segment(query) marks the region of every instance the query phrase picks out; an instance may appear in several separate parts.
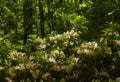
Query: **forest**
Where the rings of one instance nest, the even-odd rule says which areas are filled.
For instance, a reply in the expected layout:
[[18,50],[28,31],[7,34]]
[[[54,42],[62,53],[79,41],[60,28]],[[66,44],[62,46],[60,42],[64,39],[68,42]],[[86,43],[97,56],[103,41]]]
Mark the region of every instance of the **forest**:
[[120,0],[0,0],[0,82],[120,82]]

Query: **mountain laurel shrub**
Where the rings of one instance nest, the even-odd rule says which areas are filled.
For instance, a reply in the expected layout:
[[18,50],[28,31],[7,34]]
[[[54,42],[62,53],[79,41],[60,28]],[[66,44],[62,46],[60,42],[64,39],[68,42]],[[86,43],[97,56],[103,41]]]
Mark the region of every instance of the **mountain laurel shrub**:
[[[83,41],[80,37],[80,32],[74,29],[71,30],[66,32],[62,34],[51,35],[44,38],[37,37],[37,38],[32,41],[32,45],[30,46],[26,46],[24,52],[23,51],[11,50],[9,52],[6,56],[1,62],[0,67],[0,81],[5,82],[99,82],[97,81],[104,82],[111,82],[119,80],[120,74],[120,62],[119,64],[120,58],[120,47],[119,49],[120,44],[120,40],[116,38],[113,37],[113,34],[115,37],[120,35],[119,34],[118,32],[108,33],[108,35],[106,35],[100,38],[98,42],[94,41],[89,42],[87,41]],[[30,50],[30,48],[35,50],[33,51],[28,51],[26,50]],[[110,39],[113,38],[115,39]]]

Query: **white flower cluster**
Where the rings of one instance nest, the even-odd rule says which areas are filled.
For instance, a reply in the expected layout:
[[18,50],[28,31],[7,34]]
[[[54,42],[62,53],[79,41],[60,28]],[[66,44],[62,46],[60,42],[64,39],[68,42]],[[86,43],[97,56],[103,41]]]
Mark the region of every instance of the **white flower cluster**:
[[18,58],[22,58],[25,54],[25,53],[14,51],[10,52],[10,54],[8,56],[8,58],[12,60],[16,60]]
[[[23,71],[27,69],[35,69],[40,65],[32,61],[36,58],[32,56],[30,56],[27,61],[27,56],[24,56],[23,61],[20,62],[16,65],[12,67],[12,65],[10,69],[9,67],[9,73],[11,77],[15,77],[18,71],[21,72],[19,71]],[[34,75],[36,75],[35,73]],[[2,67],[2,69],[3,69],[3,68]],[[32,73],[33,75],[33,72]]]
[[52,52],[51,50],[51,55],[55,58],[59,57],[60,58],[65,58],[65,55],[63,51],[53,50]]
[[71,39],[69,38],[78,36],[78,32],[76,32],[73,30],[65,32],[62,34],[58,34],[55,36],[50,36],[49,39],[50,41],[54,41],[58,39],[58,40],[67,39]]
[[80,47],[81,48],[77,50],[77,53],[80,54],[92,54],[93,53],[93,49],[94,51],[97,47],[98,49],[98,44],[95,42],[89,42],[87,43],[82,43]]
[[[66,57],[64,52],[62,51],[57,50],[53,50],[53,52],[52,50],[50,54],[47,54],[46,52],[45,56],[45,60],[48,62],[54,63],[53,64],[52,70],[57,71],[64,71],[69,72],[78,61],[80,59],[74,56],[71,56],[67,58]],[[65,65],[66,61],[68,60],[70,62],[67,62],[69,64]],[[65,60],[65,61],[64,62],[64,60]],[[67,60],[66,60],[66,59],[67,59]]]
[[74,37],[78,36],[78,32],[76,32],[73,30],[69,31],[68,31],[63,34],[67,37],[65,38],[71,39],[69,38]]
[[94,49],[98,48],[98,46],[96,42],[89,42],[87,43],[82,43],[81,46],[83,48],[89,48]]
[[20,64],[16,66],[15,65],[15,70],[24,70],[25,68],[24,64]]
[[5,68],[6,67],[0,66],[0,71],[4,70]]
[[62,35],[60,34],[55,35],[57,36],[50,36],[49,39],[51,41],[53,41],[57,39],[61,39]]
[[77,63],[79,59],[80,58],[74,57],[72,59],[73,63]]
[[52,51],[51,52],[48,56],[48,54],[45,54],[45,59],[49,62],[51,62],[56,63],[56,61],[57,63],[56,58],[65,58],[65,55],[63,51],[54,50]]
[[120,45],[120,40],[115,40],[116,43],[119,47]]
[[47,47],[44,40],[42,38],[38,37],[37,37],[34,42],[39,44],[38,47],[38,49],[45,49]]
[[25,64],[26,69],[33,69],[34,67],[34,69],[38,67],[40,65],[36,63],[35,63],[32,61]]
[[36,43],[44,43],[44,40],[42,38],[38,37],[33,41]]
[[35,57],[34,56],[30,56],[28,60],[25,64],[25,68],[28,69],[33,69],[34,67],[34,69],[38,67],[40,65],[38,64],[35,62],[34,63]]
[[[61,71],[70,72],[76,63],[75,64],[73,60],[68,60],[70,61],[68,65],[62,64],[59,63],[62,61],[56,61],[58,62],[54,64],[52,68],[52,70],[57,71]],[[68,59],[69,59],[69,58],[68,57]],[[77,59],[77,61],[78,61],[78,60]]]

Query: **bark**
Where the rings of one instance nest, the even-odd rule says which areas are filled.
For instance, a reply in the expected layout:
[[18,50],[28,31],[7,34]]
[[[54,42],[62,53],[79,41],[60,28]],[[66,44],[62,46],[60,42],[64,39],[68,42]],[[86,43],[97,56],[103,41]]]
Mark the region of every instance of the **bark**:
[[27,42],[27,38],[30,33],[32,29],[32,23],[33,9],[31,8],[32,2],[30,0],[26,0],[23,5],[23,11],[24,21],[23,26],[24,26],[23,39],[23,44],[24,46]]
[[40,21],[41,33],[41,35],[42,39],[45,35],[44,28],[44,12],[43,5],[39,0],[39,7],[40,15],[39,13],[40,17],[41,21]]
[[50,33],[53,29],[54,31],[53,24],[53,19],[54,21],[53,15],[53,11],[52,4],[49,3],[53,3],[53,0],[49,0],[48,3],[48,15],[50,22],[48,24]]

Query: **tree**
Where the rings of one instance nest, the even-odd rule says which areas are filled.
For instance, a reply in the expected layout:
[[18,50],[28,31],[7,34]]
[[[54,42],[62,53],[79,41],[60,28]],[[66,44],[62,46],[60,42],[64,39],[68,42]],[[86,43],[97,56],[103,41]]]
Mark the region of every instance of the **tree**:
[[26,0],[25,2],[24,0],[23,7],[23,12],[24,16],[23,14],[24,18],[24,23],[23,24],[24,28],[23,39],[23,44],[25,45],[27,43],[27,39],[28,35],[32,32],[33,28],[32,29],[33,20],[32,22],[33,13],[32,4],[32,0]]

